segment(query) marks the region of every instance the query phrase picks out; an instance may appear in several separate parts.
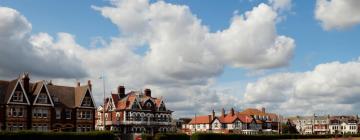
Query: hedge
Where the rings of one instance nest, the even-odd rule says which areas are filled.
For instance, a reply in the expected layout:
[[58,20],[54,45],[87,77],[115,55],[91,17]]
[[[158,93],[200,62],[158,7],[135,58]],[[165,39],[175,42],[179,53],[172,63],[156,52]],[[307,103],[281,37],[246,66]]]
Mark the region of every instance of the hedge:
[[142,140],[190,140],[190,136],[185,134],[179,133],[157,133],[159,134],[155,134],[155,136],[153,136],[145,134],[142,135]]
[[308,139],[325,138],[344,137],[360,137],[360,135],[359,134],[351,135],[342,135],[344,136],[339,135],[335,136],[336,135],[294,135],[290,134],[278,135],[253,135],[233,134],[226,134],[208,133],[196,133],[191,136],[191,140],[222,140],[220,139],[229,140],[254,140],[273,139]]
[[78,133],[74,132],[41,132],[25,131],[22,131],[18,132],[0,132],[0,140],[23,140],[27,139],[46,140],[83,140],[81,139],[88,140],[100,140],[98,139],[107,140],[113,140],[115,139],[115,135],[113,133],[109,132],[99,132],[101,131],[87,132]]

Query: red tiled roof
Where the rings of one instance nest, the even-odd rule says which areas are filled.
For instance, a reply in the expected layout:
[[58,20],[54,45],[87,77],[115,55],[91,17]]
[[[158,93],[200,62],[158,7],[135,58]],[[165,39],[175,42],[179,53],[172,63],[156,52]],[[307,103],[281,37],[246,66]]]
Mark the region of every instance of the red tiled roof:
[[205,116],[197,116],[193,118],[192,119],[189,124],[210,124],[212,120],[211,121],[211,116],[207,115]]

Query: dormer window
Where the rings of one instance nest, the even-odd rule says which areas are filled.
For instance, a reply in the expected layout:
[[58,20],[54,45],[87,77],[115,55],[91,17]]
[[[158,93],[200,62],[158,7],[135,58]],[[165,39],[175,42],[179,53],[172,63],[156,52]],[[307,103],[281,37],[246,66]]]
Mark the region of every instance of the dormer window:
[[149,101],[146,105],[146,108],[151,109],[152,107],[151,103]]
[[23,95],[21,91],[15,91],[13,97],[13,101],[18,102],[23,102]]

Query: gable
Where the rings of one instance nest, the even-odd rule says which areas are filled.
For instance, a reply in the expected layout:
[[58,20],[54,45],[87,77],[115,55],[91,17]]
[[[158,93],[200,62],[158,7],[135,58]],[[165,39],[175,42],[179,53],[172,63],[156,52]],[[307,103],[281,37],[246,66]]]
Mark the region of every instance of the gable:
[[17,81],[17,82],[14,89],[13,90],[7,102],[9,104],[23,104],[30,105],[30,103],[23,87],[19,81]]
[[89,90],[87,90],[86,93],[83,98],[81,103],[81,107],[89,107],[94,108],[95,106],[94,100],[93,99]]
[[149,110],[153,110],[155,106],[155,104],[149,99],[147,100],[146,100],[143,106],[143,109]]
[[32,104],[37,105],[53,106],[54,106],[53,101],[52,103],[51,97],[44,83],[42,83],[41,88],[38,92],[40,93],[36,93],[36,98],[35,96],[34,103]]
[[165,105],[163,101],[162,100],[159,108],[159,111],[166,111],[166,109]]
[[141,107],[138,101],[136,100],[138,99],[134,99],[134,101],[133,101],[131,109],[141,109]]

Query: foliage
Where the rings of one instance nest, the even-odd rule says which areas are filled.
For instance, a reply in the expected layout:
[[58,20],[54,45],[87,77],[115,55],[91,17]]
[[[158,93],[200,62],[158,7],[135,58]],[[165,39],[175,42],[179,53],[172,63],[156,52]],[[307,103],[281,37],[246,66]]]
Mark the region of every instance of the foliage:
[[115,135],[113,133],[109,132],[102,132],[98,131],[90,132],[83,132],[79,133],[73,132],[41,132],[25,131],[22,131],[18,132],[0,132],[0,139],[3,140],[21,140],[28,139],[47,140],[79,140],[83,139],[90,140],[97,140],[101,139],[108,140],[113,140],[115,139]]

